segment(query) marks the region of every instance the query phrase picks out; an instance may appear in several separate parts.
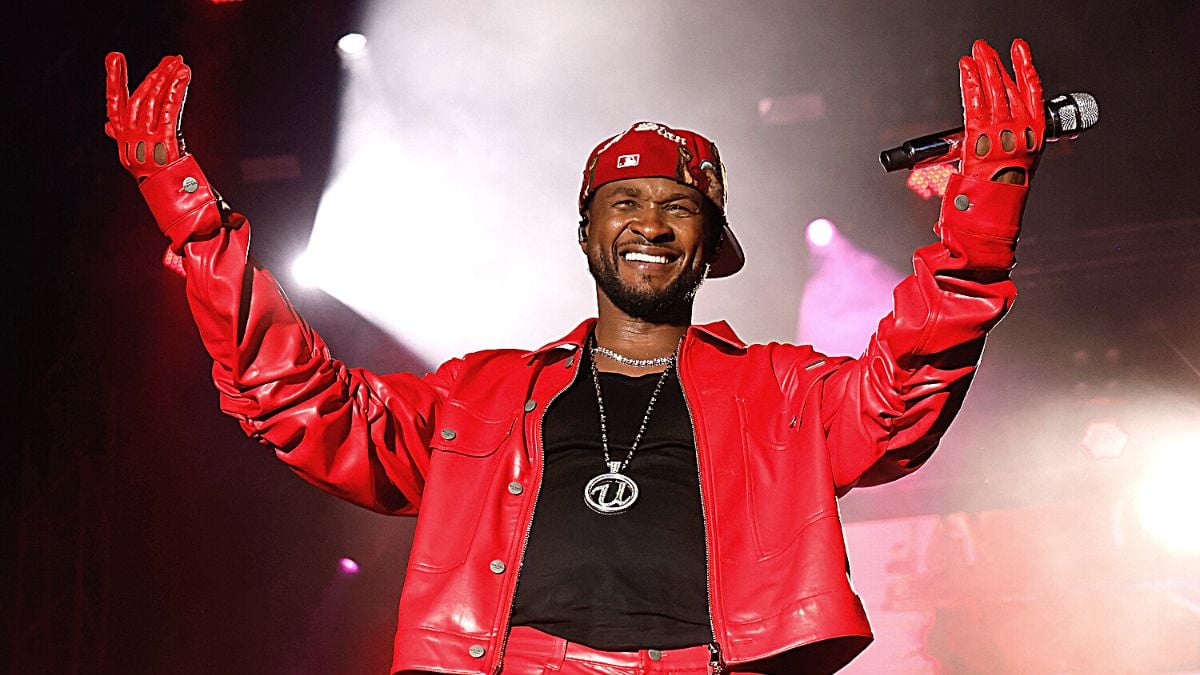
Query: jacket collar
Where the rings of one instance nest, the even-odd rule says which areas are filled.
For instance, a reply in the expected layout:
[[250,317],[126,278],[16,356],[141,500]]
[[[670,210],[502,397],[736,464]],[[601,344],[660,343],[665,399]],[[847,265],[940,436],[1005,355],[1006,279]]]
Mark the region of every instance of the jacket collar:
[[[559,339],[550,342],[535,350],[524,353],[526,357],[542,354],[554,349],[563,348],[574,350],[581,349],[592,332],[597,320],[593,318],[587,318],[566,335]],[[702,333],[740,351],[746,348],[745,344],[725,321],[717,321],[706,324],[694,324],[689,327],[687,334],[689,338],[694,337],[697,333]]]
[[565,348],[573,350],[577,349],[581,349],[591,333],[597,320],[594,318],[587,318],[566,335],[561,338],[548,343],[537,349],[532,351],[526,352],[524,356],[532,356],[544,353],[557,348]]
[[746,345],[734,332],[727,322],[722,320],[705,324],[694,324],[689,329],[689,334],[696,333],[703,333],[730,347],[740,350],[746,350]]

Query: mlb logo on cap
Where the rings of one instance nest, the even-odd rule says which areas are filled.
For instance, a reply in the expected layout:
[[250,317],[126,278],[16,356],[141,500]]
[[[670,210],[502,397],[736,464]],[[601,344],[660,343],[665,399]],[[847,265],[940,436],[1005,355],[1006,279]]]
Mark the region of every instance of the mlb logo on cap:
[[623,168],[634,167],[638,165],[640,160],[640,154],[628,154],[624,155],[617,156],[616,167],[619,168]]

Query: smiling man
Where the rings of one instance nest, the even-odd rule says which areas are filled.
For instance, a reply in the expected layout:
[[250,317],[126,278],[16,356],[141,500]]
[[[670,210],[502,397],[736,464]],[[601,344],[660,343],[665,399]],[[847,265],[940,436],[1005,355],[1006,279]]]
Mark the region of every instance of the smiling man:
[[596,283],[601,332],[614,331],[613,335],[597,335],[603,345],[606,337],[642,343],[630,347],[634,352],[662,355],[678,342],[682,328],[690,324],[692,301],[704,278],[729,276],[741,268],[745,258],[725,219],[724,173],[715,144],[694,132],[670,129],[660,123],[642,122],[596,146],[587,162],[579,202],[581,217],[578,237]]
[[979,41],[959,65],[966,121],[960,173],[951,178],[937,226],[938,240],[914,254],[914,272],[895,289],[895,304],[859,358],[831,357],[797,344],[746,345],[724,322],[692,325],[692,302],[703,279],[735,274],[746,259],[726,219],[726,176],[715,144],[695,132],[644,121],[596,146],[585,164],[577,237],[597,285],[597,316],[537,350],[486,350],[447,362],[429,375],[379,375],[342,364],[294,310],[268,272],[249,255],[249,224],[222,203],[179,138],[179,121],[190,72],[179,57],[167,57],[130,97],[122,55],[108,56],[108,132],[181,261],[191,310],[210,355],[223,409],[302,477],[337,496],[384,514],[419,516],[398,613],[393,666],[395,673],[829,673],[846,664],[872,640],[865,612],[851,586],[836,499],[854,487],[883,483],[913,472],[927,460],[961,404],[987,335],[1016,295],[1009,273],[1029,181],[1043,145],[1042,90],[1024,41],[1013,44],[1014,83],[991,48]]
[[[664,178],[624,179],[602,186],[593,201],[599,208],[587,208],[586,221],[597,223],[589,228],[586,222],[581,226],[580,243],[588,257],[589,268],[597,283],[598,302],[633,318],[660,324],[678,317],[671,316],[686,308],[704,277],[722,229],[713,225],[715,208],[705,206],[705,198],[697,191]],[[627,228],[630,233],[623,242],[617,241]]]

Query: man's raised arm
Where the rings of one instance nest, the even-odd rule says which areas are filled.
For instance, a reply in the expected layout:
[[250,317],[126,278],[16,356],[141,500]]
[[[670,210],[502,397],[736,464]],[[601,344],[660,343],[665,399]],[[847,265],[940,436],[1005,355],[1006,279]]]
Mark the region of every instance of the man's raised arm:
[[941,241],[919,249],[914,256],[914,272],[894,289],[895,310],[882,320],[863,357],[830,371],[821,388],[823,414],[838,491],[890,481],[916,469],[930,456],[960,406],[978,364],[986,333],[1005,315],[1017,294],[1010,277],[1028,187],[1044,145],[1043,91],[1026,43],[1019,39],[1013,42],[1012,53],[1016,82],[1008,75],[995,51],[981,40],[959,64],[966,132],[960,155],[960,171],[949,180],[936,229]]
[[385,513],[410,514],[417,512],[429,459],[428,444],[440,405],[460,363],[453,360],[425,379],[405,374],[383,377],[348,367],[332,358],[321,338],[300,318],[273,277],[249,255],[250,227],[245,218],[226,207],[184,145],[179,124],[191,74],[180,56],[166,56],[130,96],[124,55],[112,52],[106,59],[108,120],[104,131],[116,141],[120,161],[133,176],[175,255],[181,255],[189,304],[205,347],[214,360],[212,373],[224,412],[236,418],[250,436],[275,449],[278,456],[309,482],[351,502]]

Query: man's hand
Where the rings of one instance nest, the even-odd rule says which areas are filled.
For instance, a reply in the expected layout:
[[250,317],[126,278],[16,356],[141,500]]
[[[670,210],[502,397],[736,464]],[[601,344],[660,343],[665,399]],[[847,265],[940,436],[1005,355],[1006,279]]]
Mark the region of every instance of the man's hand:
[[974,42],[971,56],[962,57],[959,62],[960,80],[965,117],[965,136],[961,151],[961,173],[979,179],[1028,185],[1044,147],[1045,126],[1043,92],[1039,77],[1033,65],[1028,44],[1018,38],[1012,44],[1011,52],[1016,82],[1008,75],[995,50],[982,40]]
[[128,89],[127,70],[124,55],[118,52],[107,54],[105,62],[107,74],[106,92],[108,121],[105,125],[105,133],[117,142],[119,159],[126,168],[140,183],[157,171],[186,154],[180,126],[183,107],[191,73],[180,56],[166,56],[130,96]]

